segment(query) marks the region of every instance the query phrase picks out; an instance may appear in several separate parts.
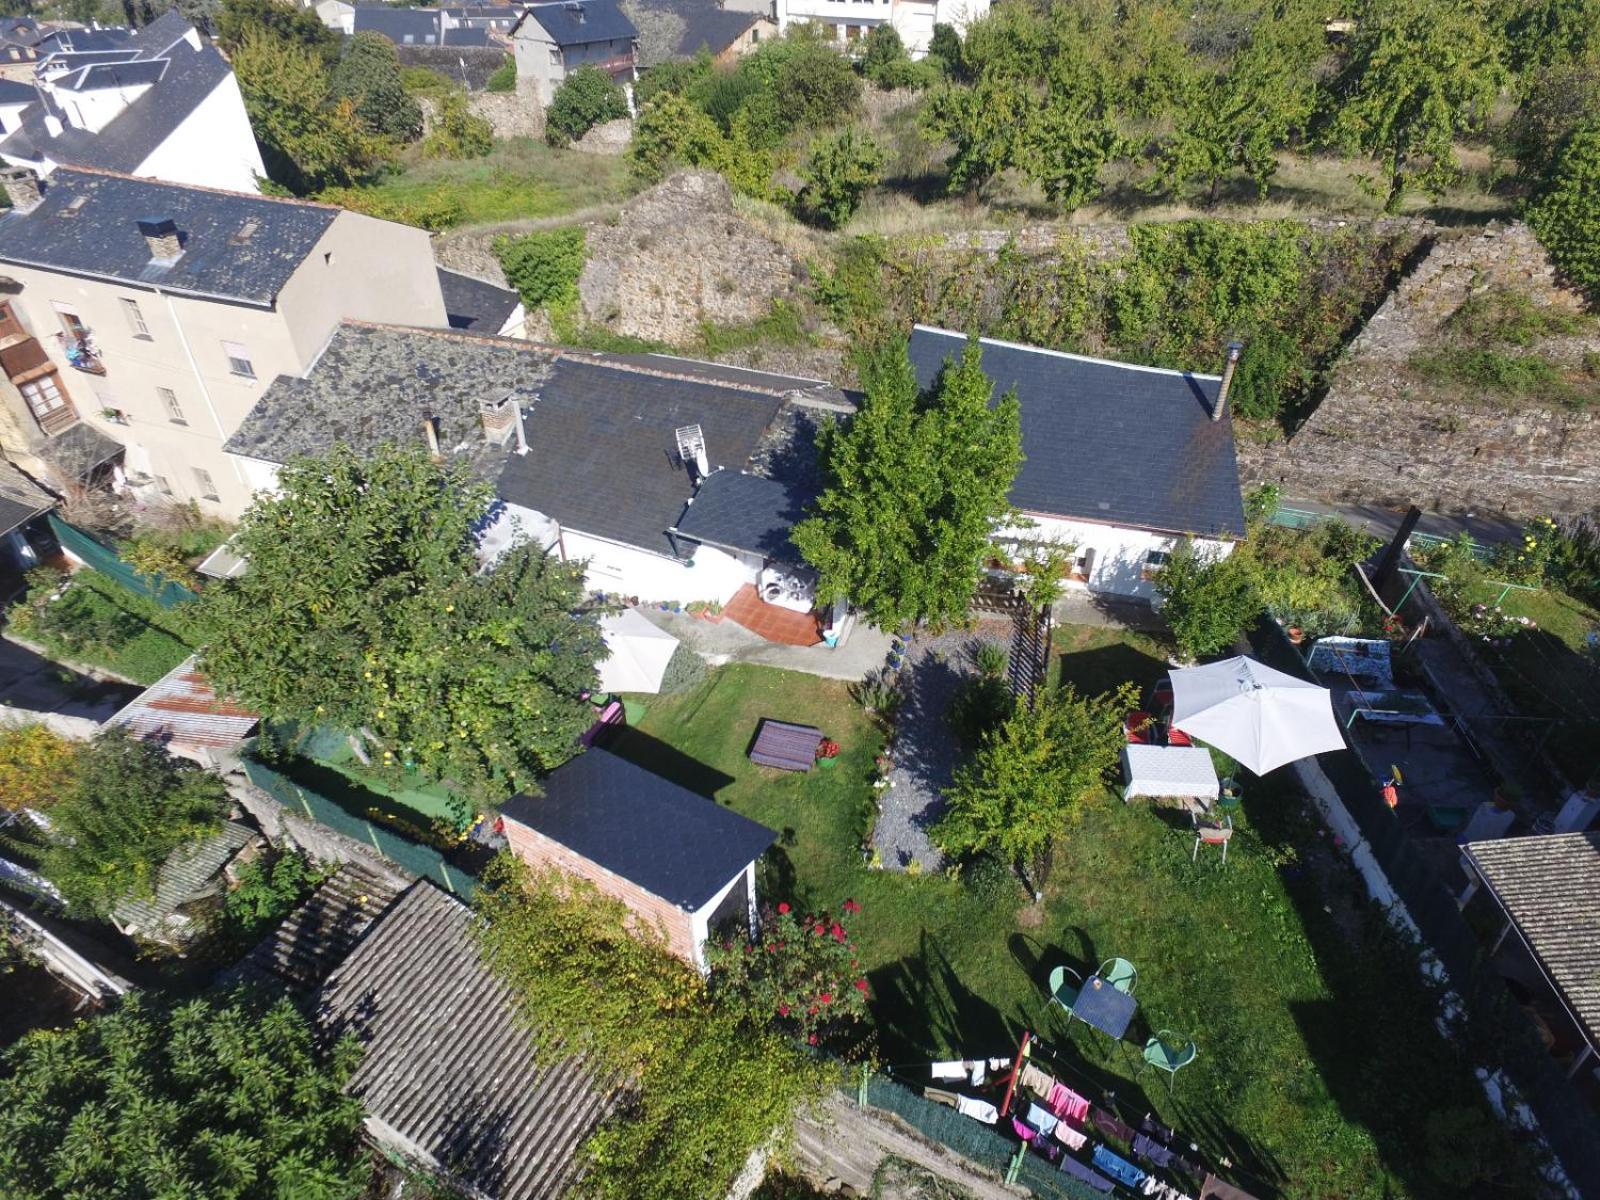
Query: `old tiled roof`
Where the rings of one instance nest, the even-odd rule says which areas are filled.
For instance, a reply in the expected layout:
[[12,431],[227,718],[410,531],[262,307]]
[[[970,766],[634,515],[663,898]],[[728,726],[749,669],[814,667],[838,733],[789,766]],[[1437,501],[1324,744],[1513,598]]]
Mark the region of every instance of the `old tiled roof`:
[[522,301],[517,292],[476,277],[439,267],[437,271],[450,328],[477,334],[498,335]]
[[725,9],[705,4],[677,6],[673,10],[683,21],[683,32],[676,47],[676,54],[691,58],[704,47],[714,56],[722,53],[759,21],[769,19],[766,13]]
[[236,746],[251,733],[259,719],[258,715],[217,696],[206,679],[196,668],[195,656],[191,656],[108,720],[106,724],[126,727],[134,736],[163,743],[171,742],[192,747],[230,748]]
[[566,1195],[581,1171],[580,1143],[611,1112],[613,1094],[579,1058],[540,1045],[519,1017],[513,993],[484,963],[474,934],[471,910],[425,881],[414,884],[367,933],[319,992],[318,1019],[331,1032],[353,1031],[364,1045],[364,1055],[349,1088],[361,1099],[369,1115],[460,1180],[499,1200],[549,1200]]
[[559,47],[568,47],[603,41],[635,39],[639,32],[614,0],[553,0],[549,2],[529,5],[513,31],[521,26],[522,20],[534,19]]
[[591,748],[555,771],[544,781],[542,796],[516,795],[502,806],[502,815],[538,832],[618,876],[689,912],[700,908],[777,839],[774,831],[604,749]]
[[235,855],[258,836],[250,827],[231,821],[223,824],[219,830],[174,851],[160,870],[154,897],[124,900],[115,907],[113,914],[119,922],[149,936],[158,936],[166,919],[184,904],[209,893],[218,874]]
[[99,467],[123,453],[124,447],[92,427],[81,422],[54,436],[37,448],[36,453],[60,472],[66,480],[81,481]]
[[[1014,389],[1020,402],[1024,461],[1011,491],[1010,501],[1025,512],[1179,534],[1233,538],[1245,535],[1231,417],[1211,421],[1219,378],[1125,364],[983,339],[983,367],[999,394]],[[947,358],[960,358],[966,339],[963,334],[917,326],[910,340],[910,354],[920,385],[931,387]]]
[[[0,261],[160,288],[166,291],[268,306],[340,213],[332,206],[166,183],[120,175],[60,168],[45,181],[43,202],[29,212],[8,211],[0,220]],[[173,263],[152,262],[149,244],[136,223],[147,218],[171,218],[179,233],[184,253]]]
[[8,533],[54,507],[57,502],[56,498],[35,483],[9,462],[0,460],[0,534]]
[[1471,843],[1464,847],[1464,853],[1513,923],[1570,1012],[1581,1025],[1590,1044],[1600,1047],[1600,832],[1529,836]]
[[788,538],[792,526],[804,517],[805,508],[815,493],[792,482],[775,480],[726,468],[715,472],[702,482],[677,523],[676,530],[695,541],[788,561],[799,561],[799,554]]

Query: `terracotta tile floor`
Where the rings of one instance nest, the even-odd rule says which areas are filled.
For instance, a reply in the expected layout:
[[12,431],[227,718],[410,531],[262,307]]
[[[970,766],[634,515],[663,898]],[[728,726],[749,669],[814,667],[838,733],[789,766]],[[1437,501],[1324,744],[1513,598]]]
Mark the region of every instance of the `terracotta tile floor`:
[[739,589],[724,608],[722,615],[770,642],[798,646],[810,646],[822,642],[818,622],[814,614],[797,612],[761,601],[753,585],[747,584]]

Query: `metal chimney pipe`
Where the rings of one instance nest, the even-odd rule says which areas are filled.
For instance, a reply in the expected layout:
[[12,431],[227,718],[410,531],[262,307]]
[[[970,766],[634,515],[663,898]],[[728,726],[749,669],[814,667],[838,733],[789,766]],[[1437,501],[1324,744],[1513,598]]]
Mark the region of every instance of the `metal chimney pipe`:
[[438,430],[433,414],[425,411],[422,422],[424,436],[430,456],[436,460],[441,458]]
[[1220,421],[1226,409],[1226,404],[1231,385],[1243,347],[1242,343],[1236,340],[1227,343],[1227,358],[1219,387],[1217,398],[1211,413],[1211,420],[1215,422]]

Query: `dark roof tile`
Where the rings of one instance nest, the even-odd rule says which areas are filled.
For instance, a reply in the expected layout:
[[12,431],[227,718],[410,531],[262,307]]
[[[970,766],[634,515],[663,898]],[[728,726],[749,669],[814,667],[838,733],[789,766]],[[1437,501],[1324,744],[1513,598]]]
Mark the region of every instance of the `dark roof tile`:
[[781,481],[725,468],[710,475],[699,487],[676,524],[677,531],[696,541],[786,561],[799,561],[799,553],[788,539],[792,526],[802,519],[815,491],[793,481]]
[[554,0],[554,2],[534,4],[525,9],[523,20],[534,19],[559,46],[568,47],[603,41],[637,39],[637,29],[613,0]]
[[476,334],[498,335],[521,301],[517,292],[469,275],[439,267],[437,271],[450,328]]

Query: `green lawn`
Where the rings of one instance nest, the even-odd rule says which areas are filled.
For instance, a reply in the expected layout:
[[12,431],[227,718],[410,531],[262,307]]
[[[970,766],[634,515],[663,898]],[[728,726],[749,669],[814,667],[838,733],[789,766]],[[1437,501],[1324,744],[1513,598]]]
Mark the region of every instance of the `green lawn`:
[[14,610],[13,623],[21,636],[43,647],[51,655],[105,669],[147,685],[155,682],[194,652],[180,609],[166,609],[93,570],[77,571],[62,598],[50,604],[41,619],[32,623],[15,619],[23,605]]
[[[1471,1076],[1432,1026],[1432,1004],[1408,961],[1356,894],[1355,883],[1296,800],[1263,784],[1246,793],[1244,821],[1225,868],[1211,855],[1192,865],[1185,823],[1143,804],[1126,806],[1102,795],[1063,840],[1041,906],[1024,905],[1021,893],[986,902],[946,876],[913,877],[867,869],[861,848],[873,812],[869,780],[880,739],[841,683],[754,666],[731,664],[683,696],[656,699],[642,723],[616,742],[618,751],[781,831],[763,882],[764,895],[822,908],[854,896],[865,908],[856,926],[873,991],[873,1012],[884,1062],[913,1064],[951,1053],[1004,1054],[1029,1027],[1060,1047],[1069,1077],[1094,1088],[1114,1086],[1126,1112],[1155,1108],[1214,1152],[1227,1154],[1257,1177],[1262,1195],[1337,1197],[1457,1196],[1426,1171],[1426,1121],[1429,1111],[1482,1105]],[[1132,1083],[1135,1055],[1076,1023],[1070,1034],[1044,1007],[1041,985],[1055,963],[1088,969],[1114,953],[1139,965],[1141,1013],[1132,1034],[1167,1026],[1197,1040],[1200,1058],[1180,1076],[1174,1100],[1161,1082]],[[1130,677],[1148,683],[1166,670],[1148,638],[1112,631],[1059,630],[1063,675],[1092,691]],[[795,776],[753,767],[744,756],[760,717],[816,724],[843,745],[838,769]]]

